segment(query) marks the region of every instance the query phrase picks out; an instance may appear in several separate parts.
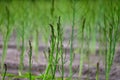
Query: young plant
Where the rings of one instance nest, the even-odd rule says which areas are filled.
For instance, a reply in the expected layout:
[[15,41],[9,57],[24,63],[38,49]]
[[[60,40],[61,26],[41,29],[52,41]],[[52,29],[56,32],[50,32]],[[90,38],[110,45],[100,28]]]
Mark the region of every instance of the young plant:
[[54,66],[53,79],[54,79],[57,66],[61,56],[62,60],[62,78],[63,80],[64,74],[63,70],[64,68],[63,69],[64,65],[63,61],[64,63],[63,58],[63,44],[62,46],[63,42],[62,44],[63,39],[61,38],[63,38],[62,35],[63,32],[62,31],[60,20],[60,16],[57,24],[57,30],[56,43],[56,47],[57,47],[56,51],[55,62]]
[[[116,3],[112,3],[112,1],[108,4],[110,5],[110,9],[111,13],[109,13],[106,15],[105,13],[104,18],[104,30],[103,28],[104,32],[104,37],[106,44],[105,42],[106,47],[105,45],[106,52],[105,50],[106,54],[105,52],[105,64],[106,76],[106,80],[109,80],[109,74],[113,63],[115,52],[117,42],[119,38],[118,34],[119,32],[119,28],[120,30],[119,26],[120,22],[119,24],[120,20],[120,18],[119,14],[118,5],[116,6],[112,6]],[[107,16],[108,15],[110,16]]]
[[96,73],[96,80],[99,80],[99,63],[98,61],[96,68],[97,68]]
[[29,80],[32,80],[32,76],[31,72],[32,66],[32,48],[31,41],[29,41],[29,50],[30,48],[29,55]]
[[64,68],[65,60],[63,54],[63,50],[62,39],[60,45],[61,43],[60,51],[61,55],[61,59],[62,69],[62,74],[61,79],[64,80]]
[[[65,58],[63,55],[63,51],[64,53],[63,48],[63,28],[59,27],[61,28],[57,31],[61,33],[59,34],[60,38],[60,49],[61,61],[62,66],[61,64],[62,67],[61,70],[62,74],[61,79],[64,80],[64,70]],[[62,26],[61,25],[60,22],[58,25]]]
[[[86,26],[86,35],[87,33],[86,37],[85,50],[86,48],[85,53],[86,53],[85,58],[87,59],[88,63],[88,72],[89,70],[90,62],[89,64],[90,60],[90,57],[89,59],[90,55],[90,47],[91,35],[91,29],[90,24],[87,28]],[[88,78],[87,76],[88,80],[89,80],[89,76],[90,74],[89,73],[87,74]],[[81,65],[82,65],[82,64],[81,63]]]
[[6,8],[7,20],[6,28],[6,32],[5,34],[4,32],[5,36],[3,36],[3,49],[1,61],[1,72],[3,69],[4,63],[6,58],[7,52],[8,42],[13,28],[11,27],[10,26],[10,12],[8,6],[6,6],[5,10]]
[[79,69],[79,77],[81,77],[82,70],[83,66],[84,52],[84,33],[86,20],[87,19],[83,19],[82,30],[82,34],[81,32],[82,38],[81,39],[81,43],[80,56],[80,63],[79,66],[80,64]]
[[7,71],[7,66],[8,65],[4,64],[5,71],[4,72],[2,80],[5,80],[5,78]]
[[75,0],[72,0],[73,15],[71,16],[73,16],[72,27],[71,37],[70,46],[70,62],[69,67],[70,75],[69,76],[71,80],[72,80],[73,71],[72,70],[73,57],[73,46],[74,36],[74,32],[75,20],[75,10],[76,12],[75,7]]
[[53,73],[53,66],[51,65],[55,62],[53,62],[54,56],[55,47],[56,39],[54,32],[54,28],[50,23],[51,32],[51,36],[50,45],[49,54],[48,61],[48,65],[45,71],[44,78],[43,76],[43,80],[46,80],[47,77],[46,77],[51,69],[52,75]]
[[56,43],[57,50],[56,51],[55,62],[53,71],[53,75],[52,79],[56,78],[55,77],[56,68],[59,60],[58,61],[59,57],[59,46],[60,42],[59,44],[60,38],[60,16],[57,24],[57,30]]
[[20,68],[19,75],[21,75],[23,68],[24,64],[23,60],[24,62],[24,58],[25,46],[25,28],[23,24],[22,29],[22,36],[21,34],[22,40],[22,45],[20,57],[20,63],[19,70]]
[[[51,36],[50,47],[48,53],[49,54],[47,58],[48,58],[48,66],[45,73],[44,78],[45,80],[46,78],[46,76],[51,69],[52,76],[51,74],[52,78],[50,79],[54,80],[55,78],[55,76],[58,64],[61,57],[63,57],[63,52],[62,39],[63,41],[62,35],[62,31],[60,30],[62,30],[60,22],[60,16],[57,24],[57,33],[55,37],[55,31],[53,30],[55,30],[53,26],[53,25],[50,24],[51,30],[52,35]],[[64,68],[63,69],[64,65],[64,62],[62,61],[62,72],[63,70]],[[62,73],[62,80],[64,76],[64,72],[63,72]]]

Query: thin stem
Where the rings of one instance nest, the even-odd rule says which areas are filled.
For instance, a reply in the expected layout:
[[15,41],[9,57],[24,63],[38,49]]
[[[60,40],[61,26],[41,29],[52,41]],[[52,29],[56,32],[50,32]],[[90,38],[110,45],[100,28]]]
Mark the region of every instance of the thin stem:
[[7,66],[8,65],[4,64],[4,68],[5,68],[4,74],[2,80],[5,80],[5,78],[7,71]]
[[32,80],[32,76],[31,72],[32,66],[32,46],[30,40],[29,43],[29,48],[30,46],[29,50],[30,48],[29,57],[29,80]]
[[4,43],[2,55],[1,62],[2,60],[1,65],[1,70],[2,72],[5,60],[7,53],[8,43],[10,35],[11,30],[10,32],[10,25],[9,27],[10,23],[10,20],[9,22],[10,17],[10,13],[8,7],[6,6],[7,19],[7,32],[5,34],[5,38],[3,43]]
[[99,61],[97,64],[96,76],[96,80],[99,80]]
[[72,0],[73,6],[73,15],[72,28],[71,40],[70,47],[70,67],[69,68],[70,72],[70,76],[69,76],[71,80],[72,80],[73,71],[72,70],[73,57],[73,46],[74,36],[74,32],[75,20],[75,2],[76,1]]

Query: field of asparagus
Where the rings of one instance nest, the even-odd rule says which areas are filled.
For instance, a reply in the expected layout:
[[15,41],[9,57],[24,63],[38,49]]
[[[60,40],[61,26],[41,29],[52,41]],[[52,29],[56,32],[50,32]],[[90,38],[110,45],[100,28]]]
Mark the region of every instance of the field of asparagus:
[[120,43],[119,45],[120,37],[119,35],[120,31],[120,1],[118,0],[61,0],[0,0],[0,80],[120,80]]

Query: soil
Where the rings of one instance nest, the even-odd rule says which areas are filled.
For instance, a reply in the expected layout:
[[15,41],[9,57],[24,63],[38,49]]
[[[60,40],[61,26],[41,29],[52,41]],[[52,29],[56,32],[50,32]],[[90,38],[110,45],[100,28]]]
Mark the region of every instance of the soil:
[[[89,64],[91,65],[88,65],[88,61],[86,60],[84,63],[83,67],[82,78],[80,79],[78,79],[79,63],[80,56],[79,53],[75,53],[75,57],[73,63],[73,71],[74,73],[73,78],[75,78],[79,80],[87,80],[87,77],[89,77],[89,80],[95,80],[96,72],[96,65],[98,61],[99,63],[99,77],[100,79],[98,80],[105,80],[105,73],[104,62],[104,58],[100,55],[98,54],[99,50],[99,49],[96,48],[96,53],[94,54],[90,54],[89,59]],[[5,61],[5,65],[6,64],[8,69],[7,72],[7,73],[11,73],[18,74],[19,58],[21,52],[17,48],[16,44],[15,35],[13,34],[10,39],[7,51],[7,56]],[[47,60],[45,58],[43,53],[47,48],[48,47],[47,44],[40,39],[39,42],[39,50],[38,59],[36,60],[35,54],[33,51],[33,55],[32,59],[33,63],[32,70],[32,74],[39,75],[37,74],[44,73],[45,69],[47,65]],[[115,56],[114,61],[110,74],[110,79],[108,80],[120,80],[120,51],[119,46],[116,51],[116,55]],[[66,62],[64,67],[65,69],[65,77],[68,77],[69,75],[69,61],[70,63],[69,58],[70,60],[69,52],[70,48],[68,47],[69,43],[70,34],[70,30],[71,29],[67,28],[65,30],[65,38],[63,44],[64,42],[64,48],[66,52],[65,51],[66,58]],[[28,53],[29,49],[27,48],[25,52],[24,67],[24,72],[27,72],[28,70]],[[3,44],[2,36],[0,36],[0,59],[1,59]],[[74,42],[74,47],[75,49],[78,45],[76,39]],[[60,74],[58,70],[57,69],[56,76],[59,77],[60,77]],[[25,79],[13,79],[16,80],[27,80]]]

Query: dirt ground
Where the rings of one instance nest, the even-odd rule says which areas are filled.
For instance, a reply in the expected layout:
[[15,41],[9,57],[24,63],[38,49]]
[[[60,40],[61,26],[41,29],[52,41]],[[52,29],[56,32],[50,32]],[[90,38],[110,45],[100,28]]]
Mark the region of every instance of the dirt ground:
[[[98,55],[96,55],[99,49],[96,49],[96,54],[92,54],[88,57],[91,59],[89,61],[90,65],[89,66],[87,61],[86,60],[83,66],[82,79],[80,80],[86,80],[88,76],[89,78],[89,80],[95,80],[96,70],[96,65],[98,61],[100,65],[99,68],[100,66],[99,73],[100,75],[99,76],[100,80],[105,80],[105,71],[104,66],[103,57],[102,57]],[[20,53],[20,49],[19,51],[16,47],[16,43],[15,36],[14,34],[13,36],[11,36],[8,47],[7,54],[7,59],[6,57],[5,63],[7,64],[8,70],[7,72],[10,73],[18,74],[19,59]],[[47,49],[47,45],[40,39],[39,42],[39,52],[38,59],[36,62],[36,57],[34,56],[34,52],[33,54],[33,58],[32,56],[33,63],[32,70],[33,74],[37,75],[44,72],[45,68],[47,64],[47,62],[44,56],[43,51],[45,51]],[[116,52],[116,53],[113,65],[111,71],[110,76],[110,80],[120,80],[120,49],[118,48]],[[63,44],[64,42],[64,47],[66,51],[65,56],[66,54],[66,63],[64,67],[65,67],[65,77],[68,77],[69,73],[69,67],[68,69],[69,63],[69,50],[70,48],[68,47],[69,41],[68,43],[70,36],[70,29],[68,28],[66,28],[65,34],[65,38]],[[79,53],[76,53],[75,56],[73,63],[73,70],[74,74],[73,76],[74,78],[78,78],[79,62],[80,57]],[[28,51],[30,50],[26,49],[25,53],[24,66],[24,71],[28,71]],[[3,45],[2,36],[0,36],[0,60],[1,58]],[[75,39],[74,44],[74,48],[78,47],[77,46],[77,43]],[[56,76],[60,77],[60,74],[58,70],[57,69]],[[19,79],[14,79],[17,80]]]

